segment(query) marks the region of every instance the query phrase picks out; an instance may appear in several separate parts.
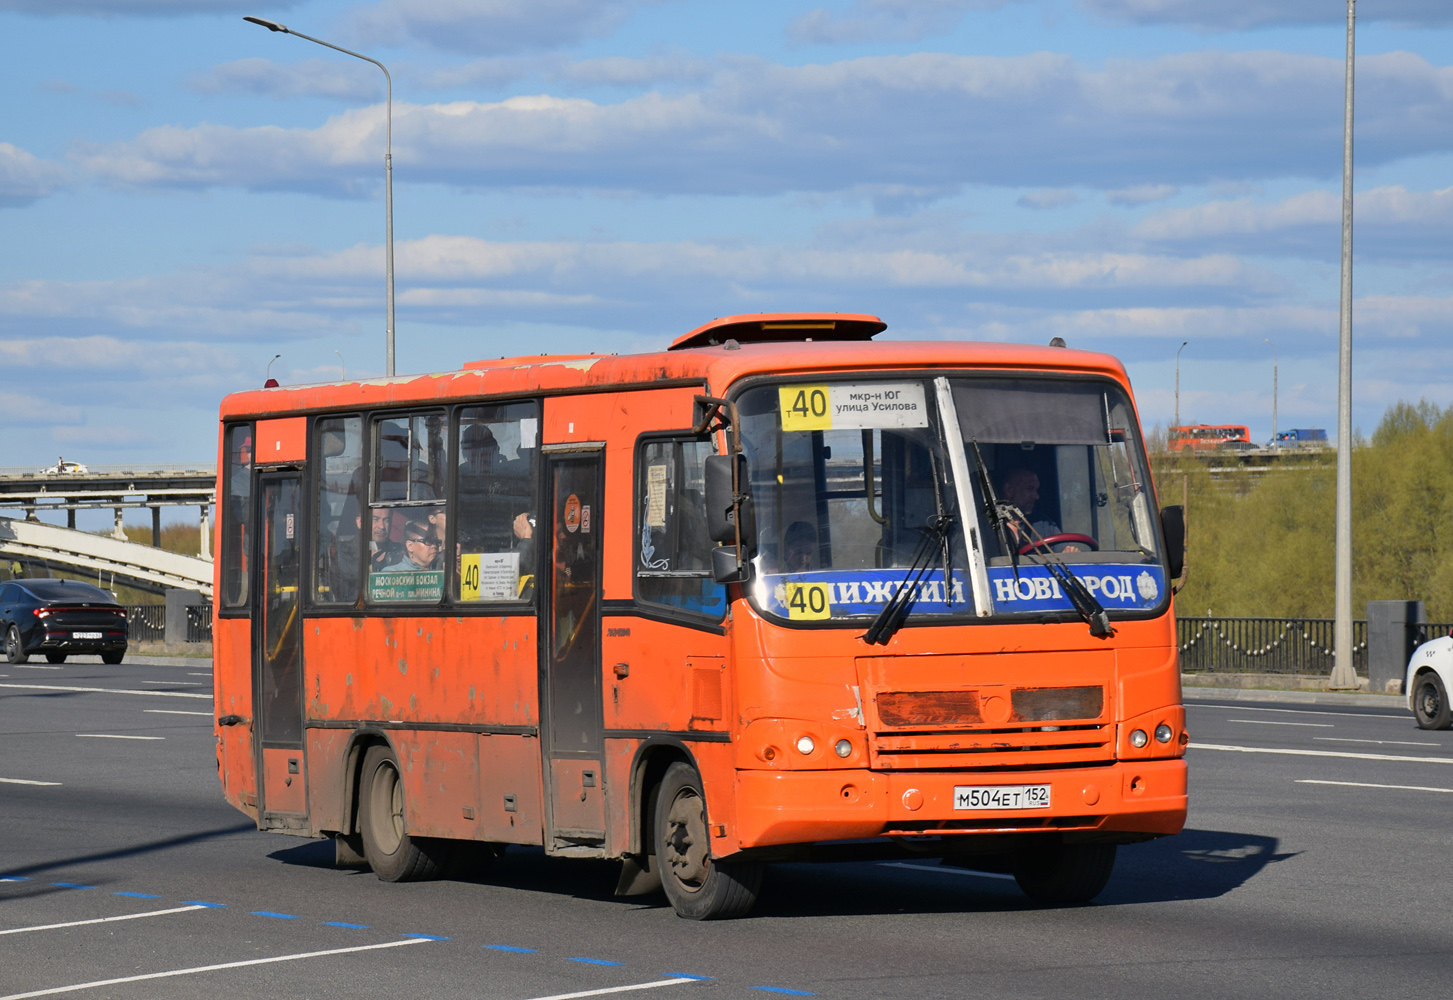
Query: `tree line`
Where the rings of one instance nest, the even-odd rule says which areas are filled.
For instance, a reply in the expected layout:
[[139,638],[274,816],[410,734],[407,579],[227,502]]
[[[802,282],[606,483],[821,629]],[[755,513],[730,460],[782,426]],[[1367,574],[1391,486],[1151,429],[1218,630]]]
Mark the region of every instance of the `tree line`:
[[[1335,561],[1335,452],[1279,458],[1268,472],[1211,472],[1211,468],[1238,465],[1229,455],[1219,461],[1156,449],[1164,434],[1150,433],[1152,464],[1161,504],[1187,503],[1187,583],[1176,600],[1179,615],[1331,618],[1334,613]],[[1352,455],[1353,615],[1364,618],[1369,600],[1424,600],[1429,621],[1453,623],[1453,410],[1423,400],[1416,404],[1400,402],[1387,409],[1371,439],[1355,438]]]

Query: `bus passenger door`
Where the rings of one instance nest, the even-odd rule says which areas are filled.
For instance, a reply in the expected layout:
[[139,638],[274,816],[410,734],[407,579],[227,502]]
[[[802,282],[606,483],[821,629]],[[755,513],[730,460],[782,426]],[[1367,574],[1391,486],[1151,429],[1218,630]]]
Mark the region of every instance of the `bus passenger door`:
[[545,781],[548,805],[546,847],[550,854],[596,855],[606,842],[600,664],[600,625],[603,469],[604,451],[547,455],[546,475],[549,504],[549,541],[543,604],[541,694],[544,733]]
[[302,707],[301,535],[303,522],[300,477],[297,473],[263,474],[259,478],[261,503],[256,506],[255,550],[253,563],[258,569],[252,595],[254,736],[259,782],[259,828],[306,829],[306,803]]

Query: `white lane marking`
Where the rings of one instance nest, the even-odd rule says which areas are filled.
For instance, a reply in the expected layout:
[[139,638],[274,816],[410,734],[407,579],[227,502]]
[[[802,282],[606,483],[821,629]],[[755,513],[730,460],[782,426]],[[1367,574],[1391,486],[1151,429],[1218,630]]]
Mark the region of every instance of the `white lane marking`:
[[210,712],[202,712],[182,710],[168,710],[148,709],[143,711],[149,714],[165,714],[209,717],[213,714]]
[[1005,880],[1013,880],[1014,876],[1009,874],[985,872],[958,868],[953,866],[940,866],[926,865],[904,862],[882,862],[879,866],[921,870],[942,873],[948,873],[976,877]]
[[192,672],[187,675],[189,676],[204,677],[212,677],[212,672]]
[[1326,716],[1361,718],[1382,718],[1406,720],[1411,717],[1411,713],[1396,715],[1390,714],[1360,713],[1270,708],[1237,705],[1233,706],[1204,704],[1197,704],[1193,702],[1185,702],[1185,708],[1212,709],[1221,711],[1230,710],[1245,712],[1264,712],[1294,714],[1308,714]]
[[53,782],[11,778],[0,778],[0,783],[39,786],[60,786],[61,782]]
[[1310,779],[1297,779],[1296,783],[1385,789],[1400,790],[1407,790],[1453,794],[1453,788],[1446,788],[1366,783]]
[[94,924],[131,920],[190,911],[204,910],[209,908],[196,905],[190,905],[167,909],[61,923],[14,928],[0,930],[0,935],[6,935],[66,928]]
[[1397,745],[1431,747],[1442,747],[1440,743],[1381,740],[1345,738],[1314,737],[1313,740],[1348,742],[1387,745]]
[[60,666],[34,665],[28,665],[12,664],[13,669],[40,670],[63,670],[64,668]]
[[1324,724],[1293,722],[1289,722],[1270,720],[1228,719],[1224,721],[1235,723],[1306,727],[1327,728],[1335,728],[1334,724]]
[[141,683],[146,684],[168,685],[175,686],[204,686],[199,682],[185,682],[170,680],[142,680]]
[[0,997],[0,1000],[26,1000],[30,998],[72,992],[100,987],[214,971],[322,957],[428,943],[428,938],[411,938],[377,944],[254,959],[90,982],[39,990]]
[[[702,981],[694,978],[673,978],[634,985],[614,987],[534,998],[532,1000],[571,1000],[578,998],[634,991]],[[12,1000],[12,998],[0,998],[0,1000]]]
[[1392,762],[1421,762],[1453,764],[1453,758],[1394,755],[1303,749],[1247,747],[1243,746],[1207,744],[1191,741],[1190,748],[1255,753],[1327,757],[1335,758],[1373,760]]
[[98,693],[163,697],[187,698],[212,700],[213,695],[197,693],[143,690],[113,689],[86,687],[49,685],[5,683],[0,684],[0,688],[30,690],[61,691],[79,693]]
[[99,738],[118,739],[141,740],[164,740],[166,737],[156,736],[111,734],[75,734],[79,738]]

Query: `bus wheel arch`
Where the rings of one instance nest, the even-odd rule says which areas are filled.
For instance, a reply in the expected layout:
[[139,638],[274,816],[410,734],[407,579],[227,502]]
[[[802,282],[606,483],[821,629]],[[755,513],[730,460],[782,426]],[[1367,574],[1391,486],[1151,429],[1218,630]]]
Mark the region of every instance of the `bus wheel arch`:
[[729,862],[711,858],[708,807],[700,773],[694,765],[680,760],[671,763],[655,790],[655,813],[651,833],[657,868],[667,899],[680,917],[693,920],[730,919],[746,915],[755,904],[761,885],[764,868],[761,862]]
[[405,824],[406,802],[403,773],[394,750],[387,743],[375,743],[365,750],[359,782],[359,824],[364,856],[370,867],[381,880],[393,882],[431,880],[439,877],[447,863],[448,842],[409,835]]

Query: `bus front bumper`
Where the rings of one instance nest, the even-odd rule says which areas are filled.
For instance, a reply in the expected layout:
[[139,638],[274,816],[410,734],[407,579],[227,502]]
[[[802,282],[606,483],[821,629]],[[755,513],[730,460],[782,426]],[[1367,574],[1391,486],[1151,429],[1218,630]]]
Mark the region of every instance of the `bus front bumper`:
[[[1112,835],[1161,835],[1178,833],[1184,825],[1187,808],[1186,764],[1183,758],[1116,763],[1102,767],[1020,772],[884,772],[864,770],[784,771],[738,770],[735,838],[741,849],[865,838],[1081,831]],[[1025,808],[964,808],[966,801],[1004,798],[983,789],[1021,789],[1027,786],[1049,786],[1048,805]]]

